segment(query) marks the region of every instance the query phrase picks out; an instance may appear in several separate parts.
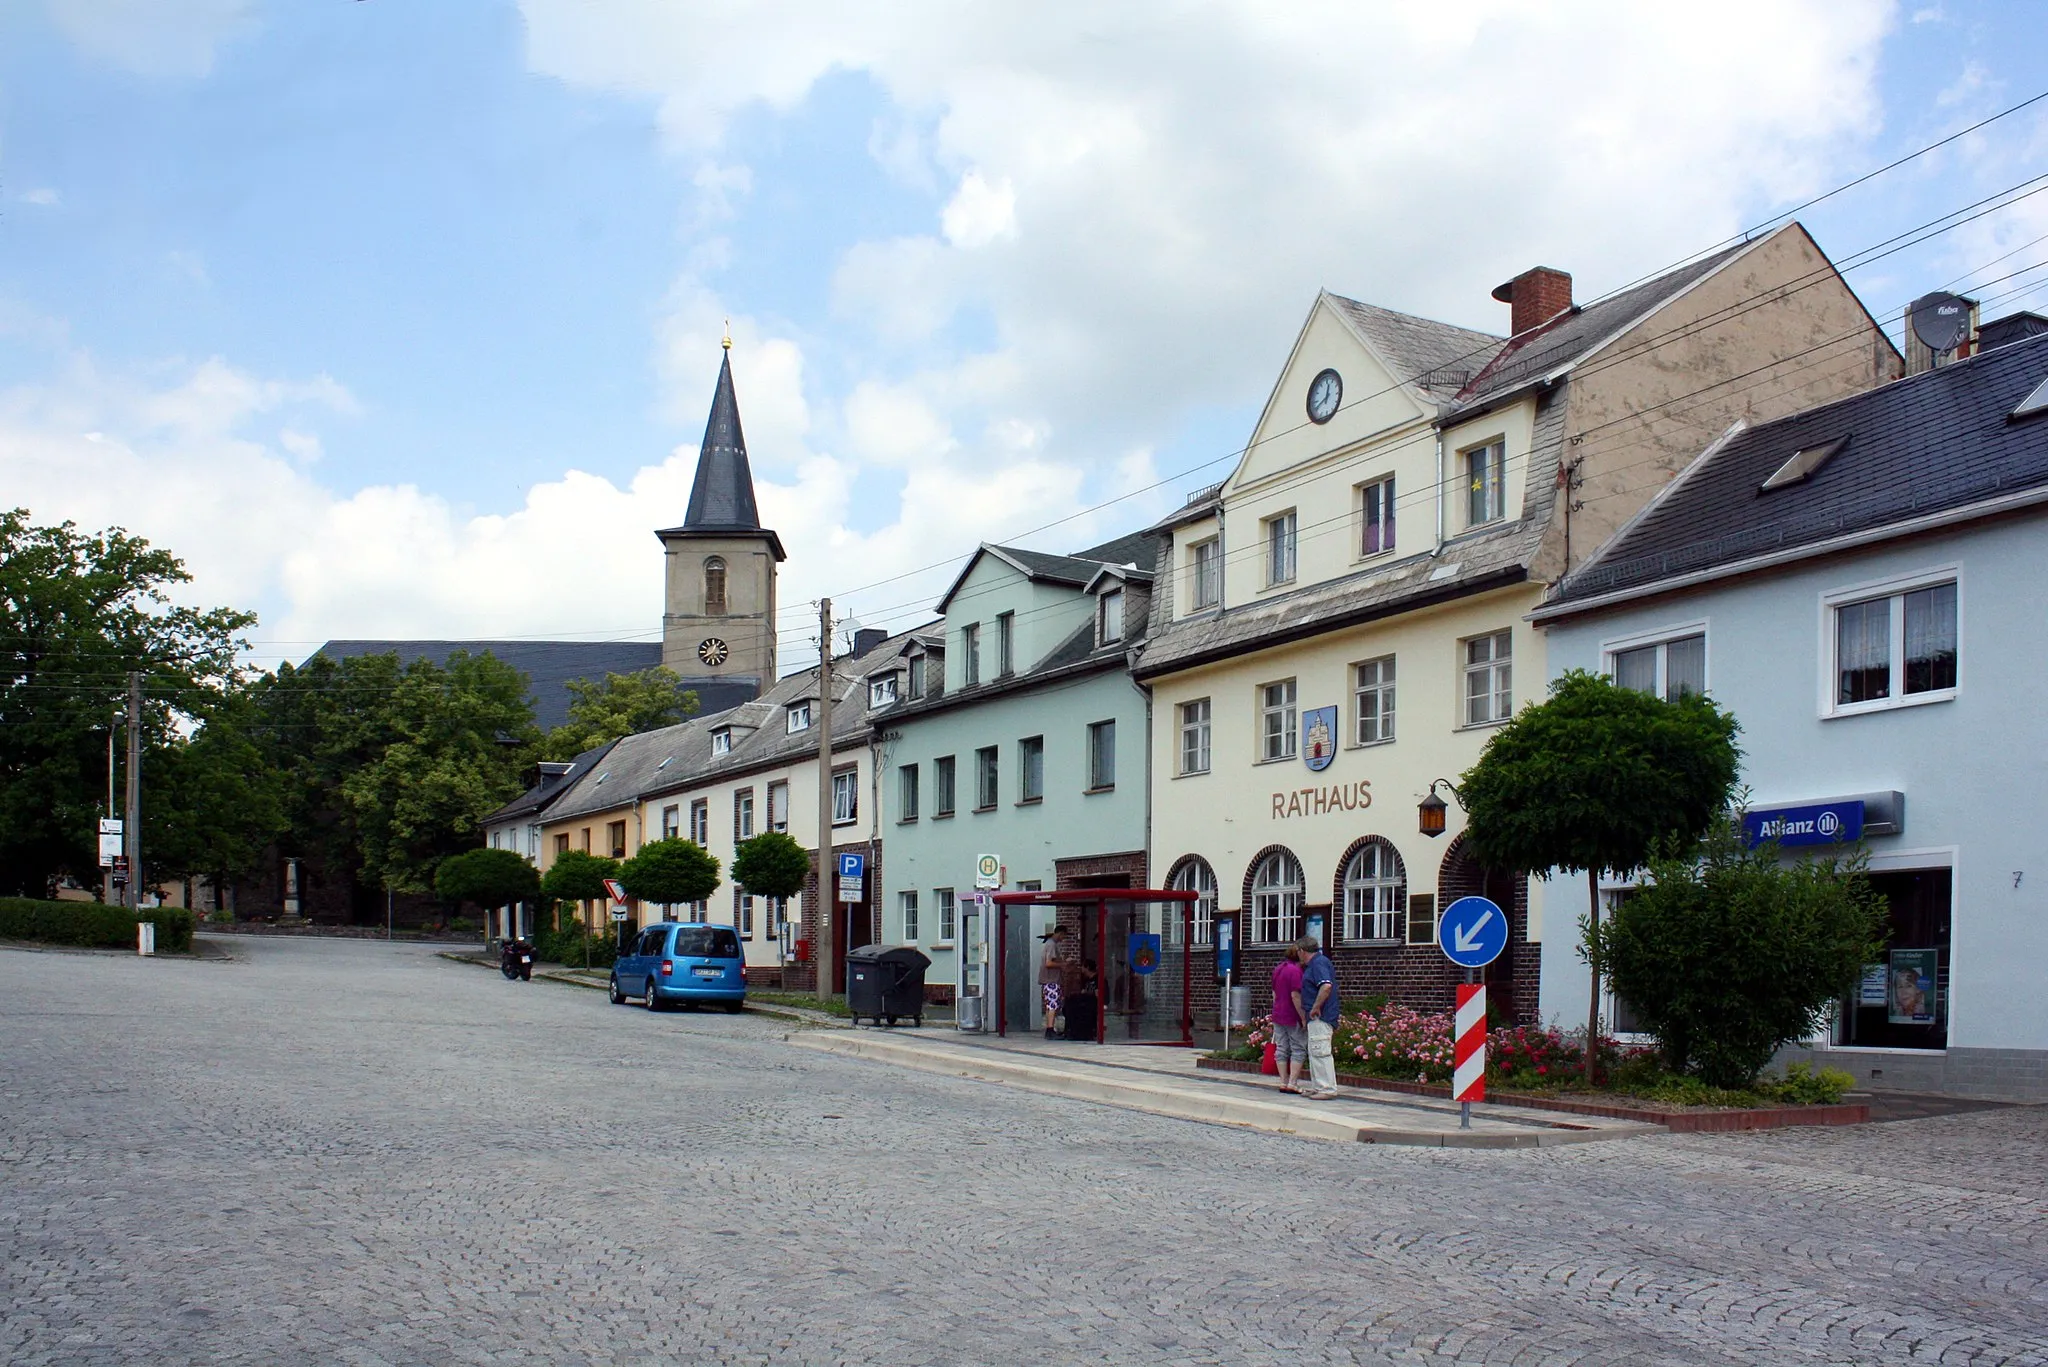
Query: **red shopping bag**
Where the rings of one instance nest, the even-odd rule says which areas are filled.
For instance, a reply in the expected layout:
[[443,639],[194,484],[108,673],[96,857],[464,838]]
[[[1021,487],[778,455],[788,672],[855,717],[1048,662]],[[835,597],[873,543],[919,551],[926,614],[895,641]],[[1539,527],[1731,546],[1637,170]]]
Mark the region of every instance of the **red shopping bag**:
[[1276,1054],[1276,1047],[1274,1041],[1268,1041],[1264,1047],[1263,1056],[1261,1064],[1261,1073],[1267,1075],[1278,1075],[1279,1071]]

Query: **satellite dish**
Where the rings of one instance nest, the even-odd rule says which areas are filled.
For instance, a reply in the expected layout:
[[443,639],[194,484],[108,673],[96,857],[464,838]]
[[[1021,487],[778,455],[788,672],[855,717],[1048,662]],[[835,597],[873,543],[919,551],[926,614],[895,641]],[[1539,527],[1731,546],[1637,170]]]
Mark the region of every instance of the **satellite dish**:
[[1934,292],[1917,299],[1909,306],[1908,317],[1915,336],[1933,352],[1942,354],[1954,351],[1968,338],[1971,306],[1967,300],[1950,293]]

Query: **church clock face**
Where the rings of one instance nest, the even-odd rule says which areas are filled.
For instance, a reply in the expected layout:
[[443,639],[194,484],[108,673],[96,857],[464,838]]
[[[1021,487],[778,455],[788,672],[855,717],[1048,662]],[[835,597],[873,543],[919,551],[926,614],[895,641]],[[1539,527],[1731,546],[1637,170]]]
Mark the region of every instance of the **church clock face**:
[[729,649],[727,643],[721,639],[713,637],[702,640],[697,647],[697,655],[701,662],[708,666],[717,666],[723,664],[729,656]]
[[1342,379],[1335,369],[1324,369],[1312,380],[1307,393],[1307,413],[1312,422],[1319,424],[1325,423],[1332,418],[1340,406],[1342,395]]

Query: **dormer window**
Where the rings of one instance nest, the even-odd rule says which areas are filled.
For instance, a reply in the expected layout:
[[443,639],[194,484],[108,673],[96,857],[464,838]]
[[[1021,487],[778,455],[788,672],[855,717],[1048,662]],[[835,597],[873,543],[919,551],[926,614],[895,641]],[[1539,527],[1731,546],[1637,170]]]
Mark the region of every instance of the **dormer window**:
[[869,683],[869,709],[879,709],[892,705],[898,701],[898,680],[894,672],[870,678]]
[[712,732],[711,739],[711,753],[714,757],[726,755],[731,752],[733,737],[730,728],[722,728]]
[[793,734],[809,729],[813,719],[813,704],[810,699],[790,703],[787,710],[787,732]]
[[907,694],[910,699],[915,700],[925,696],[925,678],[927,666],[927,658],[924,652],[920,651],[909,656]]
[[1100,595],[1100,643],[1105,646],[1119,642],[1124,638],[1124,595],[1121,588],[1107,590]]

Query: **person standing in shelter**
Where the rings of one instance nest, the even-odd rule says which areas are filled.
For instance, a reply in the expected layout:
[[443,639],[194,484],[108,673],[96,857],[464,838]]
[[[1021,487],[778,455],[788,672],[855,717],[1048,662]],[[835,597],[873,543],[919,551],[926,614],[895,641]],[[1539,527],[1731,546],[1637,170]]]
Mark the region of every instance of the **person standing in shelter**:
[[1066,932],[1064,927],[1056,925],[1043,936],[1044,950],[1038,981],[1041,993],[1046,1039],[1055,1040],[1058,1034],[1058,1019],[1063,1003],[1064,964],[1062,953]]
[[1308,1060],[1308,1050],[1301,996],[1302,970],[1297,947],[1289,944],[1274,970],[1272,981],[1275,1061],[1283,1078],[1279,1090],[1293,1092]]
[[1300,990],[1306,1032],[1310,1083],[1302,1094],[1315,1099],[1328,1099],[1337,1095],[1332,1042],[1335,1027],[1340,1019],[1340,1004],[1332,963],[1314,937],[1303,936],[1294,947],[1303,961]]

